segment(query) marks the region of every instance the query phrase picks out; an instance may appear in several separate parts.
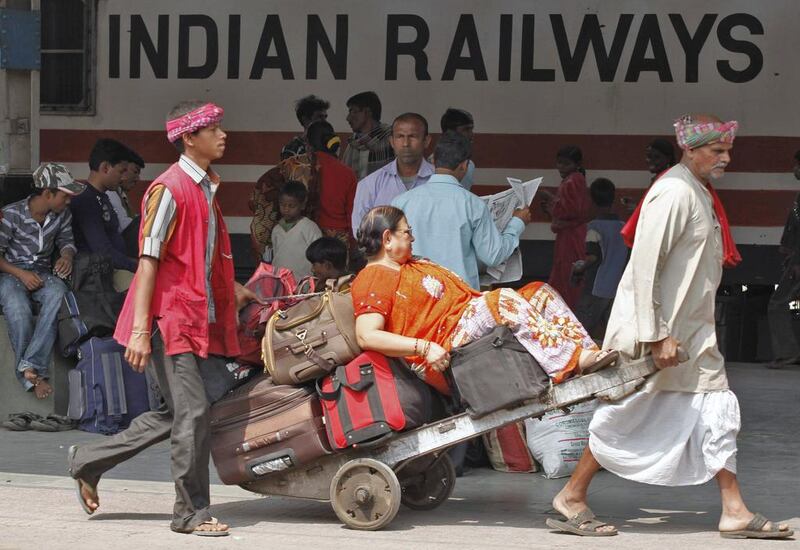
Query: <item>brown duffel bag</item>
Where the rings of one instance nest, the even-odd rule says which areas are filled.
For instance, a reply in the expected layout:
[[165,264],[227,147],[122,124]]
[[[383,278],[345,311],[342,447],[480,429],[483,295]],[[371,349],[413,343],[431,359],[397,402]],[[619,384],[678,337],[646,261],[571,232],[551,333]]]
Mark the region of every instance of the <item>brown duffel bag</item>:
[[276,312],[269,320],[262,343],[262,352],[265,368],[276,384],[301,384],[324,376],[340,365],[346,364],[362,352],[356,341],[354,310],[348,284],[353,278],[349,276],[328,281],[326,290],[320,295],[308,298],[293,306]]

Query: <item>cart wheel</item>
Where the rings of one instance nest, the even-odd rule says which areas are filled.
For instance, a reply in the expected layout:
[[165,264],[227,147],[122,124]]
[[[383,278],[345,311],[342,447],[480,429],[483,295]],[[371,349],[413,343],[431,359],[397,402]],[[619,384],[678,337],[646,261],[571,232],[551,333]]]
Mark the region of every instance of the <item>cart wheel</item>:
[[449,499],[455,487],[456,477],[455,468],[448,454],[444,452],[425,470],[403,479],[401,474],[402,497],[401,501],[403,505],[414,510],[430,510],[437,507]]
[[379,461],[367,457],[350,461],[341,466],[331,481],[330,500],[334,511],[341,521],[349,528],[361,530],[378,530],[389,524],[395,517],[399,509],[401,497],[401,490],[397,477],[391,468]]

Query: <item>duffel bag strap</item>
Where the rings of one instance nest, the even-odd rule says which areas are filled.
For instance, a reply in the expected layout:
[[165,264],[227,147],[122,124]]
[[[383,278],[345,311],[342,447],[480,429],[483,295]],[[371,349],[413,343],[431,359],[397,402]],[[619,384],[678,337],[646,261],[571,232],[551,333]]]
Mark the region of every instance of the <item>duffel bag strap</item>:
[[[344,369],[344,367],[338,367],[335,372],[327,377],[319,378],[315,381],[315,385],[318,396],[323,400],[330,401],[334,401],[338,400],[341,390],[340,377],[345,373],[339,371]],[[332,387],[330,392],[323,390],[321,385],[326,379],[330,379]]]
[[335,367],[335,363],[320,356],[313,348],[310,344],[306,342],[307,332],[305,328],[294,333],[296,337],[304,348],[304,354],[308,359],[322,370],[329,373]]
[[[351,384],[347,379],[346,374],[343,370],[341,380],[342,385],[356,392],[361,392],[369,388],[375,383],[374,367],[371,362],[359,366],[360,380]],[[339,372],[339,369],[344,369],[344,367],[340,367],[337,370],[337,376]]]

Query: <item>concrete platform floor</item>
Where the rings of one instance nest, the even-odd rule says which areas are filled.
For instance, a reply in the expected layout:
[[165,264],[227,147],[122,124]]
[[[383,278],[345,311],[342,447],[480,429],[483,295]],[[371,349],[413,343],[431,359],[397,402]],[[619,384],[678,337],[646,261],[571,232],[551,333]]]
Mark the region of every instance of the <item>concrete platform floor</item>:
[[[169,475],[168,446],[161,443],[110,472],[100,485],[101,510],[89,519],[78,506],[71,481],[64,472],[67,446],[101,437],[81,432],[47,433],[0,431],[0,549],[114,548],[114,550],[193,547],[246,548],[431,548],[454,549],[479,548],[727,548],[800,548],[798,540],[769,542],[720,539],[715,529],[720,511],[718,492],[714,481],[698,487],[662,488],[631,483],[604,472],[593,483],[590,502],[596,513],[620,526],[621,536],[604,539],[589,539],[553,533],[543,523],[551,512],[550,501],[566,480],[547,480],[537,474],[503,474],[487,470],[473,470],[459,480],[451,500],[432,512],[416,512],[403,508],[389,528],[379,532],[359,532],[343,529],[327,503],[265,497],[221,485],[212,470],[212,513],[234,526],[234,535],[218,540],[172,534],[168,529],[174,492]],[[800,370],[770,371],[757,364],[730,364],[731,388],[738,394],[744,423],[739,439],[739,475],[749,507],[800,531]]]

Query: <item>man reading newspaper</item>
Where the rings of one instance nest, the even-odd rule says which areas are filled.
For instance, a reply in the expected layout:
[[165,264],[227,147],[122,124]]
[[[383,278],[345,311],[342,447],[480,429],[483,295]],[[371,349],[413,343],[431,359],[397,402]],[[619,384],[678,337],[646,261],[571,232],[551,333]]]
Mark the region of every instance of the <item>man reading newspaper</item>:
[[531,215],[528,207],[506,210],[511,203],[491,203],[506,217],[501,229],[486,202],[465,189],[459,183],[467,169],[471,146],[467,138],[453,131],[448,131],[439,139],[434,154],[435,173],[426,185],[401,194],[393,200],[392,205],[403,210],[414,235],[414,254],[431,260],[453,271],[475,289],[480,288],[478,262],[488,266],[497,266],[508,260],[509,256],[518,249],[520,236],[526,224],[530,223]]

